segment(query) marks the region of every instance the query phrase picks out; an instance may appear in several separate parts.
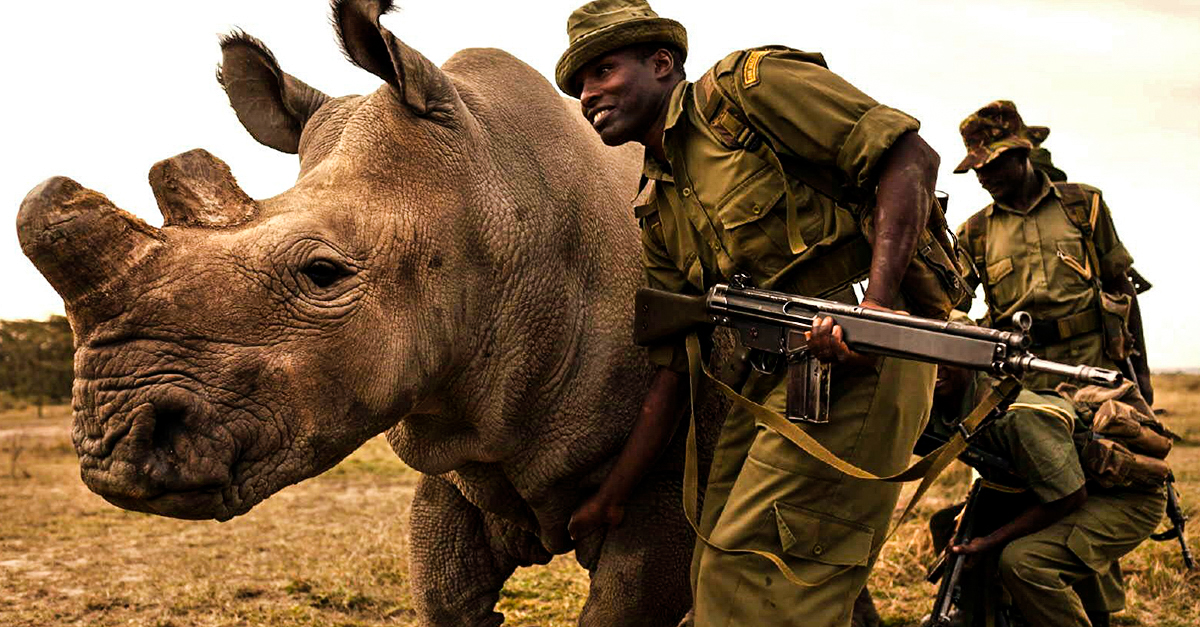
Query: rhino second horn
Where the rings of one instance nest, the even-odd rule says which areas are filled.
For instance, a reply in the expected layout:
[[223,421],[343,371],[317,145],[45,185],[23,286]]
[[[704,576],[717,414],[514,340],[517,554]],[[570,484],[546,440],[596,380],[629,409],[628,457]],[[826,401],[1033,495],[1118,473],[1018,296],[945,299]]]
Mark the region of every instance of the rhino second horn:
[[237,184],[227,164],[203,149],[195,149],[156,163],[149,172],[149,181],[166,226],[229,227],[247,222],[257,214],[257,205]]
[[35,187],[22,202],[17,218],[18,238],[23,251],[69,306],[89,294],[108,293],[118,290],[129,270],[139,264],[162,246],[162,235],[159,230],[115,206],[102,194],[86,188],[66,177],[53,177]]

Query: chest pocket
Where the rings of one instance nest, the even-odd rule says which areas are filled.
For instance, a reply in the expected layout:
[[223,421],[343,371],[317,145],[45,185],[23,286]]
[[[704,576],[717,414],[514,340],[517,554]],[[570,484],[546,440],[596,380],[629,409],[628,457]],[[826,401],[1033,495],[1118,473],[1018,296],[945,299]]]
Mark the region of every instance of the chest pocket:
[[991,299],[995,306],[1002,310],[1006,309],[1019,298],[1021,292],[1018,279],[1014,272],[1014,264],[1011,257],[1003,257],[988,264],[986,271],[988,283],[988,288],[991,293]]
[[[753,269],[755,275],[771,276],[783,269],[793,258],[788,236],[788,222],[785,183],[779,172],[770,165],[759,169],[719,201],[716,216],[723,229],[723,243],[728,254],[737,268],[744,271]],[[817,239],[823,230],[820,212],[805,212],[798,218],[807,242]],[[796,205],[800,207],[808,206],[813,192],[805,186],[797,185],[795,191]]]
[[1059,263],[1051,282],[1073,285],[1088,286],[1093,276],[1093,269],[1088,267],[1086,255],[1082,241],[1072,239],[1067,239],[1056,242],[1056,257]]
[[659,202],[667,202],[657,194],[656,182],[651,180],[634,201],[633,210],[641,228],[653,240],[661,244],[671,261],[687,281],[699,290],[705,289],[704,273],[702,265],[695,251],[695,242],[685,242],[683,238],[696,237],[690,229],[680,229],[678,225],[671,221],[676,214],[667,215],[665,221]]

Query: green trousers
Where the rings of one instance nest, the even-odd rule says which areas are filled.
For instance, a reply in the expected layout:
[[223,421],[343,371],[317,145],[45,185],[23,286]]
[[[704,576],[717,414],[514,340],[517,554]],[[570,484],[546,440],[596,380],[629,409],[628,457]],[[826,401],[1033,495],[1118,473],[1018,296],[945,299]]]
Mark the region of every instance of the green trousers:
[[1028,622],[1034,625],[1074,626],[1087,627],[1089,623],[1079,593],[1071,588],[1081,581],[1092,579],[1108,590],[1096,590],[1107,610],[1114,611],[1123,608],[1123,598],[1117,561],[1144,541],[1162,520],[1167,501],[1163,492],[1112,491],[1090,495],[1082,507],[1049,527],[1011,542],[1002,550],[999,561],[1000,576],[1014,604]]
[[[963,613],[965,625],[986,625],[986,612],[995,610],[995,604],[1011,602],[1011,598],[1003,593],[997,575],[999,555],[990,555],[974,568],[963,573],[957,605]],[[1124,609],[1124,586],[1119,561],[1114,559],[1108,567],[1072,581],[1071,587],[1078,596],[1084,610],[1090,614],[1111,613]],[[976,536],[985,535],[994,531],[1025,509],[1033,505],[1035,497],[1026,492],[1018,495],[992,492],[984,489],[976,503]],[[935,554],[941,554],[952,538],[963,503],[958,503],[937,512],[930,518],[929,525]]]
[[[886,534],[901,485],[849,478],[821,463],[736,406],[727,417],[714,455],[699,523],[701,534],[724,549],[769,551],[779,556],[807,586],[792,585],[772,562],[758,555],[719,550],[698,538],[691,570],[697,627],[737,625],[792,625],[810,627],[849,625],[854,600],[863,587]],[[928,416],[934,380],[934,366],[885,357],[870,371],[832,372],[830,422],[826,424],[799,423],[803,429],[844,460],[878,475],[893,474],[903,469]],[[786,380],[784,374],[753,374],[742,389],[743,395],[781,413],[786,405]]]

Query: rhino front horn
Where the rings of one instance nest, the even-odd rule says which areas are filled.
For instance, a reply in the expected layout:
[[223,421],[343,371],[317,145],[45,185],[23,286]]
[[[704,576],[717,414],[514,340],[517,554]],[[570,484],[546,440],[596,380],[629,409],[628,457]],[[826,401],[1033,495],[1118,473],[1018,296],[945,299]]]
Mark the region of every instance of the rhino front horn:
[[252,219],[257,213],[257,205],[237,184],[227,164],[203,149],[195,149],[156,163],[149,172],[149,181],[166,226],[228,227],[244,223]]
[[116,207],[103,195],[64,177],[55,177],[45,181],[30,191],[22,203],[17,218],[18,238],[23,251],[69,306],[85,295],[99,292],[108,293],[117,289],[130,269],[139,264],[162,246],[162,235],[158,230],[136,217]]

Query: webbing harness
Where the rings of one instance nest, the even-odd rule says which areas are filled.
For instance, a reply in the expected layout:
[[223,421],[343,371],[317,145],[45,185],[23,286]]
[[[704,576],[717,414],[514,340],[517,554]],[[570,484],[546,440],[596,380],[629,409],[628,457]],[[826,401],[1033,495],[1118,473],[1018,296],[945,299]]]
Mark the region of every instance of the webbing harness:
[[[715,67],[709,69],[694,86],[692,92],[697,110],[721,143],[728,149],[749,151],[776,169],[783,178],[788,212],[786,225],[789,243],[792,254],[798,254],[807,248],[797,215],[795,193],[788,181],[789,174],[817,192],[831,199],[839,206],[857,210],[869,200],[867,195],[846,182],[840,172],[829,168],[823,168],[778,150],[754,128],[734,99],[718,81]],[[818,55],[810,55],[810,61],[824,66],[823,59]],[[762,53],[756,58],[760,60],[771,50],[753,50],[750,54]],[[860,238],[868,249],[864,238]]]
[[[1092,283],[1097,292],[1096,297],[1099,305],[1100,277],[1098,255],[1093,238],[1094,228],[1099,212],[1100,193],[1092,193],[1089,204],[1088,193],[1082,186],[1072,183],[1053,183],[1062,195],[1062,208],[1068,219],[1082,234],[1087,254],[1084,268],[1077,267],[1064,259],[1066,263]],[[966,242],[972,264],[984,287],[983,292],[989,320],[998,311],[991,297],[987,269],[988,209],[993,207],[994,203],[969,217],[965,225]],[[1100,325],[1099,310],[1094,310],[1075,315],[1087,317],[1076,320],[1063,319],[1056,322],[1059,341],[1099,329]],[[998,325],[1001,321],[991,320],[991,325]]]
[[791,583],[804,587],[816,587],[856,566],[846,566],[818,582],[808,582],[799,578],[781,557],[769,551],[723,547],[713,542],[701,532],[698,522],[699,479],[695,408],[699,399],[699,389],[703,378],[707,378],[727,398],[753,415],[756,419],[823,463],[846,475],[860,479],[899,483],[921,479],[921,483],[909,501],[900,517],[885,537],[883,544],[887,542],[919,502],[941,472],[966,449],[969,438],[1004,413],[1020,392],[1020,382],[1012,376],[1006,376],[993,386],[967,417],[960,422],[954,436],[946,443],[897,474],[881,477],[851,464],[831,452],[810,435],[778,413],[748,399],[711,375],[703,363],[698,336],[691,332],[686,340],[689,369],[690,395],[690,424],[687,438],[683,493],[683,507],[685,516],[700,540],[713,549],[727,553],[748,553],[758,555],[771,561]]

